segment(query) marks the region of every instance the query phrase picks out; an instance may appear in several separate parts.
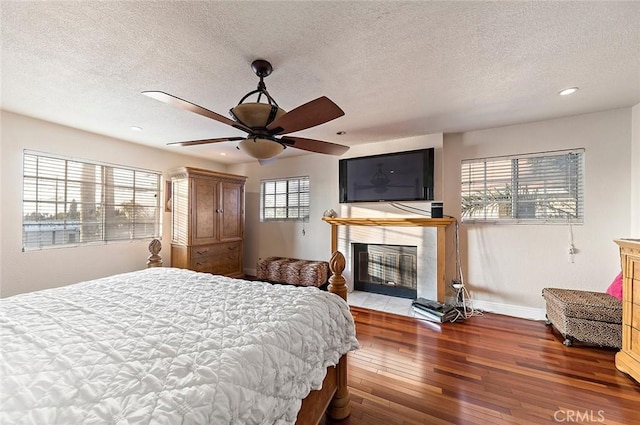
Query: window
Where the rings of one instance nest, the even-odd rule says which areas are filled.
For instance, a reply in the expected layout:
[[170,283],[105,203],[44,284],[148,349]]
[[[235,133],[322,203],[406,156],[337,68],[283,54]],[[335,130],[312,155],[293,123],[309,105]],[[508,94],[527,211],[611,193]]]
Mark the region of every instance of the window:
[[584,187],[584,149],[550,152],[534,154],[466,160],[462,160],[461,190],[463,222],[551,223],[583,223]]
[[70,159],[47,154],[25,151],[23,159],[23,251],[28,250],[109,241],[151,238],[160,236],[160,191],[161,173]]
[[261,180],[261,221],[308,221],[310,197],[309,190],[309,176],[281,179]]

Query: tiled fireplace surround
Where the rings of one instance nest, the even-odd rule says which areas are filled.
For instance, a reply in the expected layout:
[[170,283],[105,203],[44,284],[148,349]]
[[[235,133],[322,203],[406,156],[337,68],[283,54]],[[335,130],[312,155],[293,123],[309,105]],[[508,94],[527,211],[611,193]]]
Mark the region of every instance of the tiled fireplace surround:
[[[438,231],[442,232],[440,237],[444,239],[444,228],[451,222],[447,219],[423,219],[414,223],[401,222],[399,226],[385,225],[393,222],[383,220],[381,225],[365,222],[358,222],[354,225],[347,219],[332,219],[339,221],[324,220],[333,225],[332,233],[334,233],[332,243],[346,258],[346,267],[344,273],[350,291],[353,291],[353,260],[352,243],[402,245],[417,246],[417,296],[435,300],[438,298]],[[444,276],[444,257],[440,263],[441,271]],[[440,241],[441,245],[441,254],[444,256],[444,241]],[[378,220],[362,218],[357,220]],[[444,293],[440,293],[443,302]]]

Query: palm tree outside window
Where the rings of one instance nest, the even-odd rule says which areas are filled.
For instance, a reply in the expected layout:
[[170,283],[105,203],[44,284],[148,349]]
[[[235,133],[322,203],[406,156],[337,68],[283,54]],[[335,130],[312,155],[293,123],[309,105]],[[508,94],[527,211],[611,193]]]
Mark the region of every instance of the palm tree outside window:
[[478,222],[534,224],[539,223],[582,223],[584,216],[584,149],[569,150],[497,157],[462,160],[461,177],[461,203],[462,221],[468,223]]

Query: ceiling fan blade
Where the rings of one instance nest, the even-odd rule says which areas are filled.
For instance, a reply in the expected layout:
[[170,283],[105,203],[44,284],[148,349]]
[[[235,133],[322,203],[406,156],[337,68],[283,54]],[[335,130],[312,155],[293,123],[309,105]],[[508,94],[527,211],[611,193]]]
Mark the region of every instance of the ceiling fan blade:
[[240,123],[217,113],[185,100],[161,91],[143,91],[142,94],[181,109],[190,111],[225,124],[229,125],[246,132],[249,133],[252,131]]
[[344,115],[344,111],[328,98],[324,96],[311,101],[296,108],[283,115],[267,126],[267,128],[271,134],[286,134],[310,128],[330,121]]
[[299,149],[319,153],[335,155],[340,155],[349,150],[348,146],[312,139],[286,136],[281,138],[280,141],[288,146]]
[[221,142],[243,140],[243,137],[225,137],[227,138],[206,139],[190,141],[174,142],[168,143],[168,145],[192,146],[197,145]]

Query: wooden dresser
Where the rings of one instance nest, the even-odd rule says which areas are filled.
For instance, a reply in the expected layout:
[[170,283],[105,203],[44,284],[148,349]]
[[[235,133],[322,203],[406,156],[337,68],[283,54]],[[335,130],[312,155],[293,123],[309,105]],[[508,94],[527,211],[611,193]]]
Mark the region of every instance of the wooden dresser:
[[622,347],[621,351],[616,354],[615,362],[617,369],[626,373],[633,377],[636,381],[640,382],[640,240],[626,240],[622,239],[616,241],[620,248],[621,259],[623,275],[623,296]]
[[243,277],[244,191],[246,177],[186,167],[171,172],[172,245],[171,250],[171,266],[233,277]]

